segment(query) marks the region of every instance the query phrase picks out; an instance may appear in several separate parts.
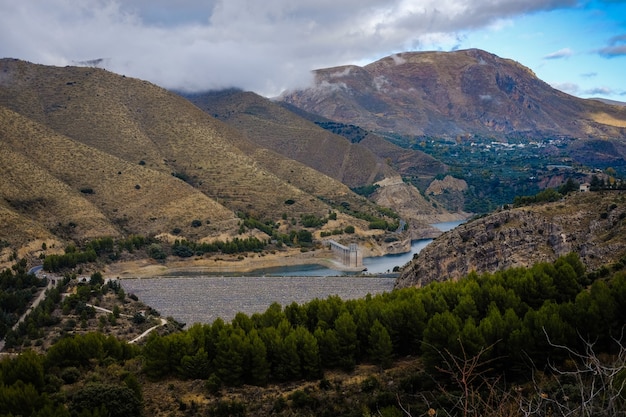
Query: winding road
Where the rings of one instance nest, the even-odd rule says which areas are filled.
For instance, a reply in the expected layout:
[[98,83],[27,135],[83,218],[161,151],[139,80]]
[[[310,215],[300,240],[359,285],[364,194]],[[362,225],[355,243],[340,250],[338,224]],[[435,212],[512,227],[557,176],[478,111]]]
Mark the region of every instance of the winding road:
[[[16,330],[19,326],[31,312],[33,310],[45,299],[47,292],[53,288],[57,281],[56,279],[48,279],[47,286],[39,292],[39,293],[27,309],[24,314],[21,315],[16,323],[12,326],[12,330]],[[39,274],[43,271],[42,266],[37,266],[29,269],[28,273],[37,275],[39,278]],[[0,340],[0,352],[2,352],[5,346],[5,342],[4,338]],[[46,274],[42,276],[46,279]]]
[[[55,278],[48,278],[47,284],[45,288],[41,290],[37,296],[25,312],[25,313],[21,315],[16,323],[12,326],[12,330],[16,330],[18,327],[26,318],[45,298],[49,290],[50,290],[56,285],[59,280]],[[167,324],[167,320],[159,317],[160,324],[153,326],[129,342],[130,343],[135,343],[146,337],[149,333],[162,326]],[[42,266],[37,266],[30,269],[28,273],[37,275],[41,274],[43,270]],[[112,314],[113,311],[97,306],[88,303],[87,305],[99,311]],[[0,340],[0,355],[7,355],[7,353],[2,353],[5,346],[5,341],[4,338]],[[41,278],[47,278],[47,277],[44,273]],[[126,317],[133,317],[126,315],[122,315]]]
[[[160,327],[167,324],[167,320],[159,317],[160,323],[148,329],[141,334],[127,343],[133,344],[139,341],[145,337],[151,332]],[[108,309],[93,305],[94,304],[86,304],[87,306],[92,307],[98,311],[104,312],[109,314],[113,314],[113,311]],[[134,316],[124,314],[120,314],[120,316],[129,317],[129,318]]]

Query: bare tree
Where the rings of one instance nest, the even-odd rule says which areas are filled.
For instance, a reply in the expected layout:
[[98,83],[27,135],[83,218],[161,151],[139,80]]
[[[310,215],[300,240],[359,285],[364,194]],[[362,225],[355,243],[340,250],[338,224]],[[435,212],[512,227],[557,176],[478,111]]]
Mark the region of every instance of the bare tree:
[[461,350],[460,355],[453,354],[450,350],[446,349],[439,351],[442,361],[441,365],[436,367],[437,370],[447,376],[456,390],[450,389],[440,382],[437,383],[439,391],[453,404],[449,410],[438,408],[429,404],[428,416],[440,415],[455,416],[459,415],[464,417],[475,416],[498,416],[502,417],[513,416],[518,416],[519,412],[514,394],[507,389],[502,375],[494,375],[490,364],[502,358],[485,358],[486,354],[491,351],[496,343],[482,348],[474,355],[468,353],[460,339],[458,339]]
[[567,352],[570,358],[564,366],[559,367],[553,364],[548,365],[553,377],[552,383],[558,388],[550,393],[546,392],[533,376],[535,391],[531,396],[519,396],[520,410],[524,416],[541,415],[589,417],[594,416],[626,416],[626,346],[622,343],[623,337],[613,340],[617,347],[617,354],[598,354],[594,348],[594,343],[581,338],[584,348],[582,352],[578,352],[567,346],[557,344],[552,342],[544,328],[544,333],[550,346]]

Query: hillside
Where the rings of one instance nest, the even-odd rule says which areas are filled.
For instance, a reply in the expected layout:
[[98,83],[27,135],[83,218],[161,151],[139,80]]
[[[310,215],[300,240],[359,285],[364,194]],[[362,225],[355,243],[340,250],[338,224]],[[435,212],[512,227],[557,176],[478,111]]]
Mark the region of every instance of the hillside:
[[[253,93],[232,90],[183,95],[209,114],[227,123],[245,134],[249,140],[260,147],[251,151],[254,158],[262,163],[264,167],[280,176],[289,174],[274,159],[268,149],[325,174],[351,187],[370,185],[374,183],[382,185],[376,193],[370,195],[369,199],[380,205],[397,211],[410,226],[411,237],[415,239],[430,237],[438,233],[427,224],[462,217],[452,214],[442,207],[431,204],[412,185],[401,182],[400,176],[410,175],[422,178],[428,183],[437,175],[446,172],[446,166],[423,152],[405,149],[391,143],[380,136],[351,125],[335,124],[331,125],[318,121],[313,123],[300,115]],[[300,174],[291,178],[293,184],[306,191],[320,195],[299,182]],[[305,172],[300,167],[297,172]]]
[[379,158],[366,148],[331,133],[301,118],[266,99],[253,93],[234,90],[188,95],[184,96],[209,114],[227,123],[245,133],[248,139],[260,146],[266,148],[303,163],[349,186],[357,186],[372,183],[394,173],[391,169]]
[[322,216],[343,203],[358,211],[376,213],[378,209],[365,199],[355,194],[339,181],[252,142],[239,131],[208,115],[183,98],[147,82],[92,68],[42,66],[4,58],[0,63],[0,145],[5,159],[0,186],[1,240],[12,247],[20,247],[35,240],[53,246],[56,242],[79,241],[97,236],[156,235],[176,231],[181,236],[194,239],[238,233],[238,212],[273,221],[310,214]]
[[617,191],[574,193],[557,202],[532,205],[504,210],[470,221],[440,236],[420,252],[418,256],[405,267],[396,284],[397,287],[422,286],[430,282],[461,278],[472,271],[479,273],[500,271],[512,267],[529,266],[539,262],[551,262],[559,257],[571,252],[577,253],[586,267],[592,270],[617,261],[626,254],[626,193]]
[[236,90],[221,91],[183,95],[206,112],[245,133],[248,139],[261,146],[303,163],[338,180],[351,187],[367,185],[387,177],[409,173],[424,175],[430,177],[445,172],[445,165],[424,153],[400,148],[381,137],[352,125],[334,124],[336,128],[330,127],[321,118],[300,112],[294,107],[284,106],[250,92],[244,92]]
[[626,138],[626,111],[623,106],[614,106],[595,100],[580,99],[558,91],[536,77],[532,71],[517,62],[475,49],[450,52],[417,52],[403,53],[387,57],[362,67],[355,65],[315,70],[315,86],[286,94],[280,99],[304,110],[335,121],[354,124],[366,129],[393,135],[451,137],[470,135],[481,135],[500,138],[510,135],[537,138],[547,136],[583,138]]

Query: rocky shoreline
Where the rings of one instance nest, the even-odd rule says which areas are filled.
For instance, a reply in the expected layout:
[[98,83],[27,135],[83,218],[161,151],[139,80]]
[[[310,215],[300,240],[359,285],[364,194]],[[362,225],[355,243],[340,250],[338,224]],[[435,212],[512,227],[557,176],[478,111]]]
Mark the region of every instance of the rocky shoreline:
[[283,252],[263,255],[253,254],[246,256],[199,258],[180,260],[169,259],[165,262],[161,262],[151,259],[141,259],[110,264],[104,270],[103,275],[108,278],[133,278],[152,277],[166,275],[174,275],[181,272],[195,272],[199,274],[246,273],[256,270],[277,267],[315,264],[324,266],[341,271],[357,271],[362,269],[348,268],[335,260],[331,251],[327,250],[319,250],[304,252],[294,249]]

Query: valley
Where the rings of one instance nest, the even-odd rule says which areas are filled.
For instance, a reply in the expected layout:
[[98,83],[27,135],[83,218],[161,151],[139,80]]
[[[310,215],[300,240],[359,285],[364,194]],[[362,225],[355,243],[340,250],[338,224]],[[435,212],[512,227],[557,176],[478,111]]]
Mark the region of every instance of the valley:
[[[551,88],[522,64],[479,50],[395,54],[367,65],[314,70],[315,84],[271,99],[237,89],[191,92],[169,91],[151,83],[88,66],[51,67],[8,58],[0,61],[0,329],[8,355],[0,361],[0,415],[49,416],[275,416],[529,415],[528,409],[547,415],[616,415],[624,409],[626,278],[626,107],[573,97]],[[247,275],[254,272],[316,264],[343,270],[324,243],[328,238],[345,245],[357,243],[364,257],[402,254],[423,238],[433,242],[386,274],[339,277]],[[434,223],[463,222],[461,226],[442,232]],[[41,266],[46,276],[27,273],[34,266]]]

